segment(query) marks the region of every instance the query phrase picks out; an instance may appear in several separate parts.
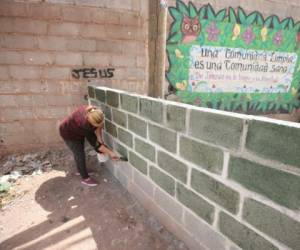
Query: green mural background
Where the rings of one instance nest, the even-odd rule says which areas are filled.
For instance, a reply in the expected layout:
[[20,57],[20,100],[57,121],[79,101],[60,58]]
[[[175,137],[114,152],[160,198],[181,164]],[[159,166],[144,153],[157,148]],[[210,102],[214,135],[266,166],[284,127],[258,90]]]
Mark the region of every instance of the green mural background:
[[[166,75],[172,90],[174,90],[180,101],[204,107],[248,113],[263,113],[290,112],[299,107],[300,87],[300,22],[295,23],[292,18],[286,18],[282,21],[275,15],[265,18],[257,11],[251,13],[247,15],[241,7],[236,10],[230,7],[216,12],[211,5],[204,5],[198,10],[191,1],[187,5],[181,1],[176,1],[176,7],[169,7],[169,12],[173,19],[170,30],[167,42],[167,52],[169,63],[169,69]],[[198,92],[193,90],[189,81],[190,55],[190,50],[194,45],[201,46],[236,48],[250,50],[271,51],[293,53],[298,55],[293,75],[292,82],[288,91],[276,93],[257,93],[217,92]],[[192,28],[184,30],[186,24]]]

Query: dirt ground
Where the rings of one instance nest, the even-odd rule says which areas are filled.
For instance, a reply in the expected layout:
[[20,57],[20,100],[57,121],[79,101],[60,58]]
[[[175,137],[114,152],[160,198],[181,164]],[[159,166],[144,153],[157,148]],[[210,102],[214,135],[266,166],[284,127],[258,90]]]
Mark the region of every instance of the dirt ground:
[[96,187],[88,187],[81,185],[79,177],[74,174],[73,166],[59,166],[49,172],[39,175],[24,177],[18,180],[12,191],[17,197],[9,204],[3,207],[0,213],[0,249],[6,250],[15,249],[30,250],[53,249],[116,250],[178,250],[187,250],[186,246],[167,231],[151,216],[137,202],[104,167],[99,167],[95,160],[88,163],[89,169],[94,169],[94,176],[101,184]]

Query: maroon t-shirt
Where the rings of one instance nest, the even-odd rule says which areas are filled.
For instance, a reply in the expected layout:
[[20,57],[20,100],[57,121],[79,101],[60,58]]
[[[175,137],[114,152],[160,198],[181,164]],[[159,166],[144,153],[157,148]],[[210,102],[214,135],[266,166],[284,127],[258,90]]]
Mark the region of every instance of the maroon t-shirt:
[[96,128],[95,128],[87,121],[86,116],[86,106],[82,106],[78,107],[74,112],[63,120],[59,127],[60,134],[64,139],[69,140],[82,140],[86,137],[93,136],[95,136],[94,132]]

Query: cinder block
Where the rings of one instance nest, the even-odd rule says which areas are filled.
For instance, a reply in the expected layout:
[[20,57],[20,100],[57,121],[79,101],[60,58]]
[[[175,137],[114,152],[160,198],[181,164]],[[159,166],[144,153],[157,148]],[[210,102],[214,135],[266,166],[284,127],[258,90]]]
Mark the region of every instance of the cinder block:
[[161,208],[165,211],[179,223],[181,223],[181,219],[183,214],[183,206],[176,201],[175,198],[173,198],[169,197],[166,193],[162,191],[158,188],[155,189],[154,199]]
[[150,140],[156,143],[167,150],[173,153],[176,153],[177,149],[177,136],[175,132],[165,129],[165,128],[150,124],[149,125],[149,136]]
[[110,121],[112,121],[112,114],[111,107],[107,106],[108,105],[101,104],[101,109],[104,113],[105,118],[109,120]]
[[99,67],[101,66],[106,67],[110,65],[110,63],[111,55],[97,52],[98,53],[86,53],[83,55],[83,59],[84,65],[91,66],[95,66]]
[[68,6],[62,8],[62,12],[63,20],[69,21],[80,22],[91,22],[94,21],[90,18],[92,18],[92,13],[91,8],[75,6],[66,5]]
[[219,114],[205,112],[196,110],[192,110],[190,116],[190,129],[189,134],[195,137],[203,140],[209,142],[232,149],[238,149],[240,144],[240,139],[242,134],[243,126],[243,120],[238,118],[223,115]]
[[46,6],[42,4],[32,4],[23,6],[26,7],[26,12],[27,12],[29,17],[31,17],[35,19],[59,20],[61,19],[61,7],[58,5],[46,5]]
[[1,107],[16,107],[19,105],[16,103],[15,96],[13,95],[0,95],[0,103]]
[[96,46],[97,50],[98,51],[108,53],[122,53],[123,51],[123,46],[122,41],[113,41],[97,40]]
[[98,107],[100,107],[100,103],[97,101],[93,99],[89,99],[89,101],[90,105]]
[[106,103],[111,106],[114,107],[118,108],[119,106],[119,93],[108,90],[106,92]]
[[66,80],[70,78],[71,69],[68,67],[50,67],[48,68],[44,68],[43,72],[42,74],[43,78],[50,79],[57,79]]
[[300,142],[298,139],[300,135],[300,129],[272,123],[252,120],[249,124],[247,137],[246,142],[246,148],[260,156],[264,158],[275,160],[286,164],[293,165],[300,168],[300,155],[298,149],[300,146]]
[[50,35],[69,36],[78,36],[82,27],[82,24],[72,23],[64,23],[58,22],[56,23],[50,23],[48,27],[48,34]]
[[129,153],[129,161],[132,165],[134,167],[138,170],[145,175],[147,175],[148,171],[148,169],[147,162],[145,161],[137,155],[131,151]]
[[11,2],[11,1],[6,2],[2,1],[0,7],[0,16],[15,17],[25,17],[28,15],[27,10],[27,8],[28,6],[22,3]]
[[68,108],[64,107],[50,107],[46,108],[42,107],[43,108],[35,108],[35,118],[40,119],[62,119],[69,114],[69,112]]
[[[146,55],[141,55],[143,56],[137,56],[137,67],[144,68],[146,68],[148,62],[146,57],[144,56]],[[142,50],[141,54],[143,52]]]
[[138,111],[138,98],[136,97],[125,94],[122,94],[120,95],[121,99],[121,105],[122,109],[123,109],[129,112],[133,113],[137,113]]
[[148,159],[155,163],[156,157],[156,152],[154,147],[148,143],[144,141],[139,139],[140,138],[135,138],[135,151],[139,153]]
[[119,143],[115,142],[115,146],[114,149],[122,156],[127,158],[128,160],[128,149],[127,151],[126,147],[123,146]]
[[109,24],[120,24],[120,16],[118,12],[115,12],[110,9],[106,10],[96,9],[98,10],[92,13],[92,18],[93,22],[100,24],[104,24],[102,23]]
[[[145,41],[137,41],[129,40],[127,41],[122,41],[123,46],[122,47],[122,52],[123,54],[130,53],[138,56],[136,58],[137,60],[141,59],[141,56],[147,61],[146,59],[147,47],[145,43]],[[144,65],[144,69],[145,68],[147,64],[145,63]],[[139,67],[142,67],[138,65],[136,65]],[[142,55],[140,56],[138,55]]]
[[252,199],[246,199],[243,210],[243,218],[252,225],[261,231],[265,233],[275,239],[281,242],[292,249],[298,249],[299,245],[300,222],[298,222],[292,218],[287,216],[272,208],[263,204]]
[[6,80],[10,78],[9,69],[9,67],[7,66],[0,66],[0,79],[2,80]]
[[23,57],[21,53],[12,51],[0,51],[0,64],[22,64],[23,62]]
[[16,31],[14,29],[14,20],[13,18],[5,17],[0,17],[0,24],[1,22],[0,31],[2,33],[12,32]]
[[80,32],[80,36],[87,38],[91,38],[104,39],[107,37],[106,34],[106,29],[104,25],[96,24],[86,24],[84,25],[83,25],[81,30]]
[[219,225],[220,231],[234,242],[240,247],[243,249],[255,249],[270,250],[279,249],[273,245],[265,239],[256,233],[230,216],[223,212],[220,213],[219,221]]
[[125,128],[127,128],[127,117],[125,113],[116,109],[112,109],[113,121],[117,124]]
[[158,163],[159,167],[160,167],[169,173],[177,179],[183,182],[184,183],[186,183],[187,179],[187,173],[188,169],[186,165],[178,160],[174,158],[170,155],[162,151],[158,151]]
[[115,164],[119,170],[121,172],[128,177],[128,179],[132,180],[133,178],[133,169],[134,169],[128,162],[118,161],[119,162],[115,162]]
[[40,79],[41,75],[41,70],[39,67],[23,66],[9,66],[10,75],[15,79],[22,79],[20,80],[27,79]]
[[128,182],[128,177],[122,172],[118,169],[116,169],[116,175],[115,175],[118,180],[119,180],[123,187],[125,187],[127,190]]
[[194,190],[218,204],[223,207],[230,212],[235,214],[238,212],[239,202],[239,193],[231,188],[218,181],[211,177],[194,169],[193,168],[191,178],[191,185]]
[[55,64],[58,65],[64,65],[62,66],[68,65],[74,67],[74,66],[83,65],[83,59],[81,54],[79,53],[63,52],[65,53],[60,53],[55,56]]
[[147,177],[146,177],[138,171],[134,171],[133,179],[134,183],[138,186],[147,194],[151,197],[153,197],[154,193],[154,184],[152,184]]
[[121,128],[118,128],[118,139],[122,142],[128,146],[132,148],[133,146],[133,135],[129,132],[128,132],[125,130]]
[[14,34],[12,35],[6,35],[1,37],[0,41],[1,47],[11,49],[37,49],[38,45],[38,41],[36,37],[35,36],[25,35],[18,35]]
[[286,172],[281,171],[262,165],[240,158],[236,158],[231,156],[229,164],[229,172],[228,177],[233,180],[238,182],[245,187],[250,190],[258,193],[265,196],[281,205],[285,206],[291,209],[299,209],[300,205],[300,177]]
[[103,103],[107,102],[106,101],[106,94],[105,90],[100,89],[96,88],[95,89],[95,93],[96,99]]
[[42,35],[47,33],[47,22],[43,21],[19,18],[14,18],[2,17],[0,20],[1,25],[0,30],[2,32],[8,32],[34,34],[38,34]]
[[140,115],[153,121],[162,124],[163,122],[163,103],[159,101],[150,100],[145,98],[140,98]]
[[103,138],[106,145],[111,149],[113,149],[113,137],[107,133],[105,132],[103,132]]
[[38,45],[39,49],[44,50],[61,51],[65,51],[67,48],[67,42],[66,38],[62,37],[46,36],[48,37],[39,37],[37,38],[38,42]]
[[24,59],[26,64],[37,65],[52,65],[54,61],[54,55],[50,53],[45,52],[31,51],[29,52],[23,52],[24,56]]
[[184,108],[173,105],[167,105],[167,126],[170,128],[180,132],[185,132],[186,128],[186,109]]
[[147,137],[147,123],[141,119],[135,117],[131,115],[128,115],[128,126],[129,130],[130,130],[135,133],[145,138]]
[[215,173],[221,174],[223,166],[223,153],[220,149],[203,144],[189,138],[185,137],[181,137],[180,140],[180,155],[187,160],[196,164],[200,167],[201,167]]
[[89,98],[95,98],[95,90],[93,86],[88,86],[88,94]]
[[106,131],[114,137],[117,137],[117,127],[112,123],[106,119],[105,122],[105,127]]
[[96,51],[96,40],[88,39],[77,38],[71,39],[70,38],[66,40],[66,50],[70,51],[79,52],[79,51],[86,52],[91,52]]
[[145,80],[146,78],[146,69],[134,67],[135,68],[127,68],[127,78],[130,80]]
[[128,26],[141,27],[142,25],[141,15],[140,17],[139,15],[135,13],[130,13],[130,12],[128,13],[124,13],[121,15],[120,16],[120,24]]
[[200,219],[188,211],[185,211],[184,222],[185,228],[200,242],[208,248],[206,249],[217,250],[223,250],[227,249],[226,246],[226,240],[221,234],[217,232]]
[[154,166],[150,166],[150,176],[153,181],[164,190],[168,193],[173,196],[175,195],[175,180],[162,172],[155,167]]
[[214,211],[215,211],[214,207],[195,193],[188,189],[183,185],[179,183],[177,183],[177,199],[184,205],[188,208],[190,209],[203,219],[210,224],[212,224],[214,217]]
[[113,67],[135,67],[136,65],[136,58],[134,54],[133,55],[119,54],[112,54],[111,59],[111,64],[115,66]]
[[[135,31],[132,30],[131,27],[119,25],[106,25],[107,29],[106,33],[107,35],[108,40],[135,40],[136,36],[136,35]],[[134,33],[130,33],[133,31]]]

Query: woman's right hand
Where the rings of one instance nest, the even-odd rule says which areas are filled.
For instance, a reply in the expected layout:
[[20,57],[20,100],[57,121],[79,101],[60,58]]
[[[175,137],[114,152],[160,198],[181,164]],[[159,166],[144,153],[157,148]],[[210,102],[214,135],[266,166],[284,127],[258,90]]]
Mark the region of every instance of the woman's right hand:
[[115,153],[111,151],[109,154],[109,157],[113,160],[119,160],[119,156]]

